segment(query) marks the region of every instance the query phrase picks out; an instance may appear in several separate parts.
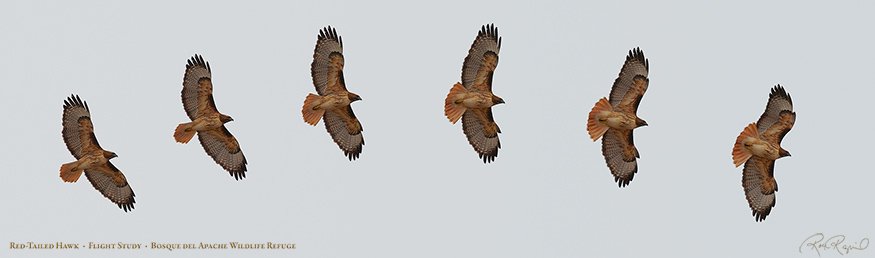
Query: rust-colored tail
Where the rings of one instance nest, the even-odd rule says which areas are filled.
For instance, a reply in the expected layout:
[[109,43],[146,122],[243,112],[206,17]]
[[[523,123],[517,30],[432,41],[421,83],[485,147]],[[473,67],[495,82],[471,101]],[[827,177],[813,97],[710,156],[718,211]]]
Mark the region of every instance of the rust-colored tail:
[[180,143],[188,143],[194,136],[197,132],[198,131],[192,130],[193,121],[188,123],[185,123],[179,124],[177,128],[175,129],[174,136],[175,140]]
[[458,95],[466,93],[469,91],[460,83],[456,83],[451,89],[445,101],[445,114],[449,121],[455,124],[461,117],[466,111],[466,107],[460,103],[456,103],[457,99],[461,96]]
[[60,176],[64,182],[76,182],[81,175],[83,171],[82,169],[78,169],[79,161],[67,163],[62,165],[60,169]]
[[600,113],[605,112],[612,112],[613,108],[606,98],[603,97],[596,103],[594,107],[588,115],[587,128],[591,138],[594,141],[598,140],[609,128],[605,122],[599,121],[599,117]]
[[304,121],[310,125],[314,126],[320,121],[326,111],[320,107],[322,99],[321,96],[310,93],[306,98],[303,105],[302,109],[302,113]]
[[735,165],[737,167],[745,163],[752,155],[751,153],[744,148],[744,143],[748,138],[752,138],[756,139],[758,136],[758,132],[756,127],[756,123],[752,123],[745,127],[737,138],[732,151],[733,162]]

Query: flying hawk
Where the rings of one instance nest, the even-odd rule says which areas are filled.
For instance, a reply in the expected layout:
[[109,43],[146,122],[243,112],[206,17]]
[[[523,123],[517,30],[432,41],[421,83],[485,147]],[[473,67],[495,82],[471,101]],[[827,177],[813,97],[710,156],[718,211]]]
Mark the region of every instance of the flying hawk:
[[61,133],[68,149],[77,161],[63,164],[60,169],[60,176],[64,182],[76,182],[84,171],[92,186],[120,208],[127,212],[134,208],[135,195],[122,172],[108,160],[117,157],[116,153],[102,149],[97,141],[90,115],[90,111],[86,103],[80,99],[78,95],[72,95],[64,101],[62,122],[63,128]]
[[484,163],[493,162],[498,155],[498,151],[501,146],[498,136],[501,131],[495,122],[491,107],[497,104],[505,103],[503,99],[492,93],[492,84],[494,72],[497,66],[501,40],[498,33],[498,28],[492,24],[482,26],[470,49],[468,54],[464,61],[462,69],[461,83],[456,83],[451,89],[445,100],[445,116],[454,124],[461,118],[464,132],[470,144]]
[[188,143],[196,133],[200,142],[207,154],[212,157],[214,161],[225,169],[237,180],[245,178],[247,160],[241,150],[238,141],[227,129],[224,124],[233,120],[230,116],[219,113],[214,102],[210,65],[199,55],[195,54],[188,62],[183,80],[183,88],[181,94],[184,110],[192,122],[179,124],[174,133],[175,140],[180,143]]
[[780,146],[783,138],[792,128],[795,122],[796,115],[793,110],[792,101],[789,95],[782,86],[777,85],[771,89],[765,111],[756,123],[749,124],[737,138],[732,151],[733,161],[736,167],[744,164],[742,180],[742,184],[753,215],[758,222],[763,220],[770,214],[771,208],[775,206],[775,192],[779,190],[774,177],[774,168],[775,160],[783,157],[790,156],[789,152]]
[[342,40],[334,28],[329,26],[320,30],[314,52],[314,59],[311,65],[311,72],[313,83],[318,94],[310,94],[306,97],[302,110],[303,120],[314,127],[320,119],[324,121],[326,129],[334,141],[344,153],[349,160],[354,160],[360,157],[364,143],[362,125],[356,117],[350,105],[354,101],[362,100],[360,96],[347,90],[343,74],[344,60],[342,46]]
[[588,116],[587,129],[593,142],[602,136],[602,151],[607,164],[619,187],[625,187],[630,183],[638,169],[637,160],[640,156],[633,142],[633,129],[642,126],[647,126],[646,122],[637,116],[637,109],[642,98],[648,87],[649,81],[648,77],[649,65],[644,53],[638,48],[629,51],[619,75],[612,87],[609,98],[603,98],[598,101]]

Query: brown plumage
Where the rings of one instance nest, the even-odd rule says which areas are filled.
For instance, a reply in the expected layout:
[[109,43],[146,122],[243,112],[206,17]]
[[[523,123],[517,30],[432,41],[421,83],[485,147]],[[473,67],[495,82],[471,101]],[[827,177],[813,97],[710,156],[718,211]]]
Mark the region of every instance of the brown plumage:
[[135,201],[135,195],[122,172],[112,164],[109,160],[118,156],[113,152],[104,150],[100,146],[96,138],[87,103],[83,101],[76,95],[72,95],[64,101],[62,122],[63,128],[61,133],[68,149],[77,160],[60,166],[60,176],[64,182],[76,182],[84,171],[86,176],[94,188],[126,212],[133,210]]
[[776,85],[771,91],[766,109],[757,122],[749,124],[737,138],[732,150],[733,162],[736,167],[744,163],[742,182],[746,197],[756,221],[762,221],[769,215],[771,210],[775,205],[775,193],[778,189],[774,176],[774,168],[775,160],[791,154],[780,146],[783,138],[792,128],[795,123],[796,114],[793,110],[792,101],[789,95],[782,86]]
[[631,182],[638,170],[637,160],[640,156],[633,142],[633,130],[638,127],[648,125],[645,121],[637,116],[637,110],[640,102],[648,87],[649,81],[648,76],[649,64],[643,53],[638,47],[629,52],[619,74],[612,87],[609,98],[603,98],[598,101],[588,116],[587,129],[593,142],[602,136],[602,151],[607,164],[619,187],[625,187]]
[[364,143],[362,125],[356,117],[350,105],[354,101],[362,100],[359,95],[347,91],[343,74],[344,61],[341,37],[337,34],[335,29],[329,26],[320,30],[314,53],[314,59],[311,65],[311,76],[318,95],[310,93],[306,98],[302,110],[303,119],[307,123],[314,126],[322,119],[328,132],[347,158],[352,161],[360,157]]
[[451,89],[445,100],[445,116],[454,124],[462,118],[463,130],[470,144],[484,163],[492,162],[498,155],[498,151],[501,146],[498,136],[501,131],[495,122],[491,107],[497,104],[501,104],[505,101],[492,93],[492,83],[494,72],[497,66],[501,40],[498,34],[498,30],[493,24],[482,26],[463,63],[461,83],[456,83]]
[[192,122],[179,124],[174,133],[175,140],[180,143],[188,143],[196,133],[199,140],[206,153],[218,164],[237,180],[245,178],[247,161],[236,139],[223,124],[234,120],[231,117],[218,112],[213,97],[213,89],[211,81],[211,72],[209,64],[201,56],[196,54],[188,61],[183,81],[183,88],[181,93],[184,110]]

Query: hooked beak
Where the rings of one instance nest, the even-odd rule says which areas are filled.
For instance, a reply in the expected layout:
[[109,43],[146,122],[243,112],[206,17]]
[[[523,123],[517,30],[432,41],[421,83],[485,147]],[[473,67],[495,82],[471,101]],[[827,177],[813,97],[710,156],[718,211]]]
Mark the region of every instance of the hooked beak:
[[639,127],[644,126],[648,126],[647,122],[643,120],[639,120],[641,121],[638,121],[637,126]]

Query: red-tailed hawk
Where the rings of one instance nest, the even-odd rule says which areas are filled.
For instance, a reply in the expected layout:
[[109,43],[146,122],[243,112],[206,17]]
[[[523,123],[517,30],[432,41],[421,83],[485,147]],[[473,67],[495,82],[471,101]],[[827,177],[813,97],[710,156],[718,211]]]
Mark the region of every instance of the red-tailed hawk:
[[307,96],[302,107],[302,114],[305,122],[314,126],[322,119],[328,132],[334,141],[344,153],[349,160],[354,160],[360,157],[364,143],[362,125],[356,117],[350,105],[354,101],[362,100],[359,95],[347,91],[343,74],[344,61],[341,37],[337,34],[335,29],[329,26],[320,30],[314,52],[314,59],[311,65],[311,73],[313,82],[318,95],[312,93]]
[[60,176],[64,182],[76,182],[84,171],[92,186],[120,208],[127,212],[134,208],[135,195],[122,172],[108,160],[117,157],[115,153],[101,148],[96,138],[90,115],[90,111],[86,103],[76,95],[71,95],[64,103],[64,110],[62,120],[63,129],[61,133],[68,149],[77,161],[62,165],[60,169]]
[[180,143],[188,143],[196,133],[199,140],[208,155],[212,157],[214,161],[225,169],[237,180],[245,178],[247,160],[241,150],[238,141],[227,129],[224,124],[233,120],[230,116],[219,113],[213,98],[213,89],[211,81],[211,72],[209,64],[201,56],[196,54],[188,61],[183,81],[183,88],[181,94],[182,102],[186,113],[193,122],[179,124],[174,133],[175,140]]
[[742,180],[742,184],[753,215],[757,221],[762,221],[770,214],[771,208],[775,206],[775,192],[779,190],[774,177],[774,168],[775,160],[782,157],[790,156],[789,152],[780,146],[783,138],[792,128],[795,122],[796,115],[793,110],[792,101],[789,94],[778,84],[771,91],[765,111],[756,123],[749,124],[737,138],[732,151],[733,161],[736,167],[744,164]]
[[602,152],[609,168],[619,186],[624,187],[630,183],[638,169],[637,160],[640,156],[633,142],[633,129],[642,126],[647,126],[646,122],[637,116],[637,111],[640,101],[648,87],[649,81],[648,76],[649,64],[643,53],[638,47],[630,51],[620,72],[612,87],[609,98],[603,98],[598,101],[588,116],[587,129],[593,142],[602,136]]
[[464,132],[469,142],[484,163],[492,162],[498,155],[498,151],[501,146],[498,136],[501,131],[494,119],[491,107],[497,104],[505,103],[503,99],[492,93],[492,85],[493,77],[498,61],[498,56],[501,44],[501,39],[498,34],[498,29],[492,24],[482,26],[470,49],[468,54],[464,61],[462,69],[461,83],[456,83],[451,89],[445,100],[445,116],[454,124],[461,118]]

